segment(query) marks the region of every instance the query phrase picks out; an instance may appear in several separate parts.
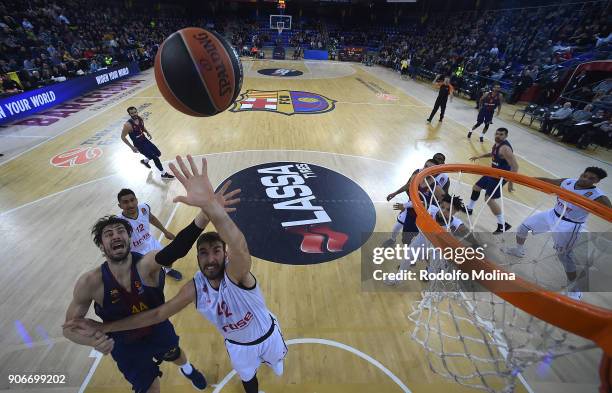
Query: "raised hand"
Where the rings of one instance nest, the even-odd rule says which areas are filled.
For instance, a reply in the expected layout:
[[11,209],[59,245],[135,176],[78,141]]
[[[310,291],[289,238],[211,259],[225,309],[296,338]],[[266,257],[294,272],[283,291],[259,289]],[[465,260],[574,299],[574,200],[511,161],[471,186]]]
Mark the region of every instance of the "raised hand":
[[207,173],[207,163],[205,158],[202,158],[202,169],[201,174],[190,154],[187,158],[189,162],[191,170],[187,168],[181,156],[176,157],[180,170],[172,163],[169,165],[176,178],[179,180],[185,189],[187,195],[181,196],[174,197],[174,202],[179,202],[204,209],[214,204],[216,200],[216,196]]
[[226,212],[232,212],[236,210],[235,208],[229,207],[236,204],[240,202],[240,198],[232,198],[242,191],[241,189],[237,189],[230,192],[226,194],[226,192],[232,181],[228,179],[228,181],[224,183],[217,193],[215,195],[217,202],[222,206],[223,206]]

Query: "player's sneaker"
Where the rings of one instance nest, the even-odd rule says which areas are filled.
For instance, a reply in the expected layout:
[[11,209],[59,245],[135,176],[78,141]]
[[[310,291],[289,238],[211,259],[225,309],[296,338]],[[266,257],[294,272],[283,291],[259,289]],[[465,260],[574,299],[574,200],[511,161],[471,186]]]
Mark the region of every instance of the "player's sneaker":
[[431,119],[427,119],[427,123],[431,123]]
[[166,172],[164,172],[161,176],[161,178],[166,179],[174,179],[174,176]]
[[182,280],[183,276],[182,275],[179,271],[174,269],[170,269],[170,270],[166,272],[166,275],[172,278],[177,281],[178,281]]
[[205,390],[207,386],[207,383],[205,378],[203,374],[199,371],[192,365],[191,365],[193,369],[191,373],[192,374],[186,375],[185,373],[181,368],[180,370],[182,375],[189,379],[194,387],[195,388],[199,390]]
[[150,164],[143,159],[143,160],[140,161],[140,163],[141,163],[146,167],[150,169],[151,168]]
[[467,138],[470,139],[472,135],[472,131],[469,131],[467,135]]
[[471,215],[469,216],[473,215],[473,209],[467,208],[466,207],[466,211],[467,215]]
[[480,136],[479,140],[482,144],[484,141],[484,140],[483,136]]
[[443,122],[443,118],[441,117],[439,120],[439,122]]
[[512,255],[517,257],[522,258],[525,256],[525,250],[518,247],[504,247],[506,248],[502,248],[502,252],[506,253],[507,254]]
[[495,235],[497,234],[501,234],[505,232],[508,232],[512,227],[510,224],[506,223],[505,224],[505,229],[503,224],[498,224],[497,229],[492,233]]

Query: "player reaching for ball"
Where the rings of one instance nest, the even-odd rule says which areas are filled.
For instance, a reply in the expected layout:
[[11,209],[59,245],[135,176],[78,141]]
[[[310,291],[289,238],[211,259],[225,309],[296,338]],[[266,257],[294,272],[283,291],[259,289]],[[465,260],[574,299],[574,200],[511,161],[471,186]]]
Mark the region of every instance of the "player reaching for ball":
[[215,325],[225,340],[225,345],[233,367],[239,375],[246,393],[258,393],[257,370],[262,362],[269,365],[277,375],[283,374],[283,363],[287,350],[278,322],[267,307],[251,268],[252,261],[245,237],[226,212],[222,203],[215,195],[207,173],[206,164],[204,160],[201,174],[191,161],[193,175],[182,164],[183,174],[176,172],[177,178],[187,188],[194,178],[199,178],[197,192],[188,193],[187,197],[177,197],[176,200],[191,206],[199,206],[218,231],[205,233],[196,242],[198,270],[192,281],[185,284],[176,296],[161,306],[116,321],[106,321],[102,324],[91,320],[75,320],[67,325],[90,336],[99,332],[116,332],[153,326],[178,313],[192,303],[201,314]]

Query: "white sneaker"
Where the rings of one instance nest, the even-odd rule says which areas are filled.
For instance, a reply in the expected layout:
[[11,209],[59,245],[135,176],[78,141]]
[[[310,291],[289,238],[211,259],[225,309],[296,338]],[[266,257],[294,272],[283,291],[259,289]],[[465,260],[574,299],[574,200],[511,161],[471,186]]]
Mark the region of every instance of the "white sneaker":
[[524,249],[520,249],[517,247],[511,247],[513,248],[507,247],[505,247],[501,249],[504,253],[515,256],[521,258],[523,258],[525,255],[525,251]]
[[569,291],[565,294],[569,297],[575,300],[579,301],[582,299],[583,293],[580,291]]

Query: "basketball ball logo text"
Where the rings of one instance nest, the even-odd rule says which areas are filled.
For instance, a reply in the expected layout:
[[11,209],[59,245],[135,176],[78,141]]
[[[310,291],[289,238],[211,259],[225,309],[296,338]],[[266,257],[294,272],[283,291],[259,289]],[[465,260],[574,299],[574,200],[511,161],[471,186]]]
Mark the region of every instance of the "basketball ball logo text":
[[217,48],[211,40],[208,34],[204,32],[201,32],[194,35],[194,37],[202,46],[214,64],[210,65],[206,59],[199,59],[199,64],[203,66],[205,70],[210,71],[214,69],[217,75],[219,86],[219,95],[224,96],[230,92],[231,88],[226,67],[222,60]]

